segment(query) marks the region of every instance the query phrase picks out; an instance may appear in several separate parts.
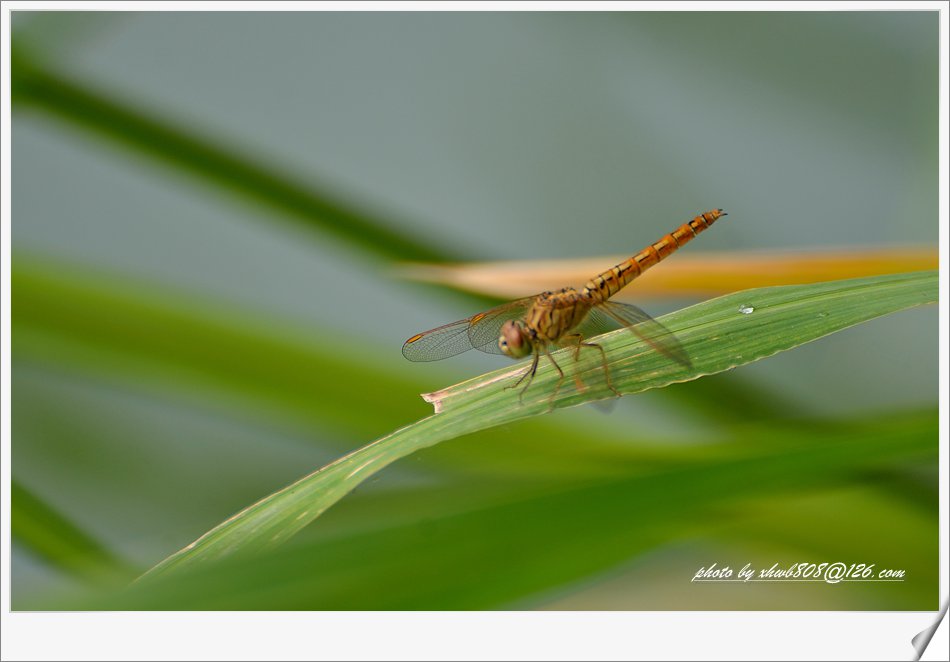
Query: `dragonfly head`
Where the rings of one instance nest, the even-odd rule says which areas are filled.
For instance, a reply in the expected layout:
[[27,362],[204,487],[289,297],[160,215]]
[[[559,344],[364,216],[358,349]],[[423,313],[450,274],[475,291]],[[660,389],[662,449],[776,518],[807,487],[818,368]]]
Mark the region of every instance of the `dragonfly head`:
[[500,350],[506,355],[515,359],[519,359],[531,354],[533,348],[533,344],[530,336],[523,322],[514,320],[509,320],[502,326],[498,343]]

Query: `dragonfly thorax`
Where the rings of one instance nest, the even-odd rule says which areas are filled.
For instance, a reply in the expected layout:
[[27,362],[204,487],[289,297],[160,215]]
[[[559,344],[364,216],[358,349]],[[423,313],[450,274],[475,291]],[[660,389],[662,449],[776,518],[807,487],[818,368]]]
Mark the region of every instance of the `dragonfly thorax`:
[[499,349],[506,355],[515,359],[519,359],[527,356],[532,353],[534,345],[533,335],[521,320],[510,320],[505,322],[500,331],[498,342]]

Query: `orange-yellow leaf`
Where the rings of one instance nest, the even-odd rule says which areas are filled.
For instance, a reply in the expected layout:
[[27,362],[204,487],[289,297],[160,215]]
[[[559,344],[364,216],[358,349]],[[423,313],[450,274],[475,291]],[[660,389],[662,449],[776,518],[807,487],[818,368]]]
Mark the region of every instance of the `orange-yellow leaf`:
[[[896,273],[937,269],[938,257],[936,249],[899,247],[845,250],[778,252],[755,252],[751,251],[678,253],[646,272],[613,299],[639,301],[644,299],[680,297],[705,298],[750,288],[818,282]],[[581,287],[590,278],[628,257],[620,256],[564,260],[489,262],[448,265],[411,264],[400,273],[409,279],[440,284],[504,299],[512,299],[566,286]]]

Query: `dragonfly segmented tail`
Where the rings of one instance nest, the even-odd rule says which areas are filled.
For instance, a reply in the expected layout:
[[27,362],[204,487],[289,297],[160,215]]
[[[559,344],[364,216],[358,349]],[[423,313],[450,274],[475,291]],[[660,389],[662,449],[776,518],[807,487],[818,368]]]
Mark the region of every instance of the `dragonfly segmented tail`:
[[630,258],[593,278],[586,284],[585,289],[593,296],[601,301],[605,301],[615,294],[645,271],[671,254],[709,227],[720,217],[727,214],[720,209],[715,209],[697,216]]
[[[692,367],[688,354],[671,332],[636,306],[608,300],[642,273],[674,252],[726,214],[720,209],[714,209],[694,218],[627,260],[591,279],[582,290],[568,287],[523,298],[472,316],[410,337],[403,346],[403,355],[411,361],[431,361],[446,358],[473,348],[486,352],[503,354],[515,359],[532,356],[531,365],[509,389],[525,383],[520,392],[521,396],[531,383],[543,354],[560,375],[554,394],[559,390],[566,375],[551,353],[558,349],[573,349],[573,358],[577,363],[582,349],[596,349],[600,354],[606,387],[619,397],[620,393],[612,384],[605,349],[589,339],[617,326],[626,327],[643,342],[688,370]],[[586,388],[577,372],[574,377],[579,389]]]

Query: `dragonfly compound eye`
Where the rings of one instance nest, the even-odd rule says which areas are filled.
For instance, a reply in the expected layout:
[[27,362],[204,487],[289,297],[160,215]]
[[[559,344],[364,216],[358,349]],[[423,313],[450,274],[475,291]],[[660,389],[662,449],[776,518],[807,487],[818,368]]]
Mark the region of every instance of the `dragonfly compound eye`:
[[526,338],[523,328],[516,321],[508,321],[502,326],[498,344],[500,350],[506,355],[512,358],[521,358],[526,356],[531,353],[531,344]]

